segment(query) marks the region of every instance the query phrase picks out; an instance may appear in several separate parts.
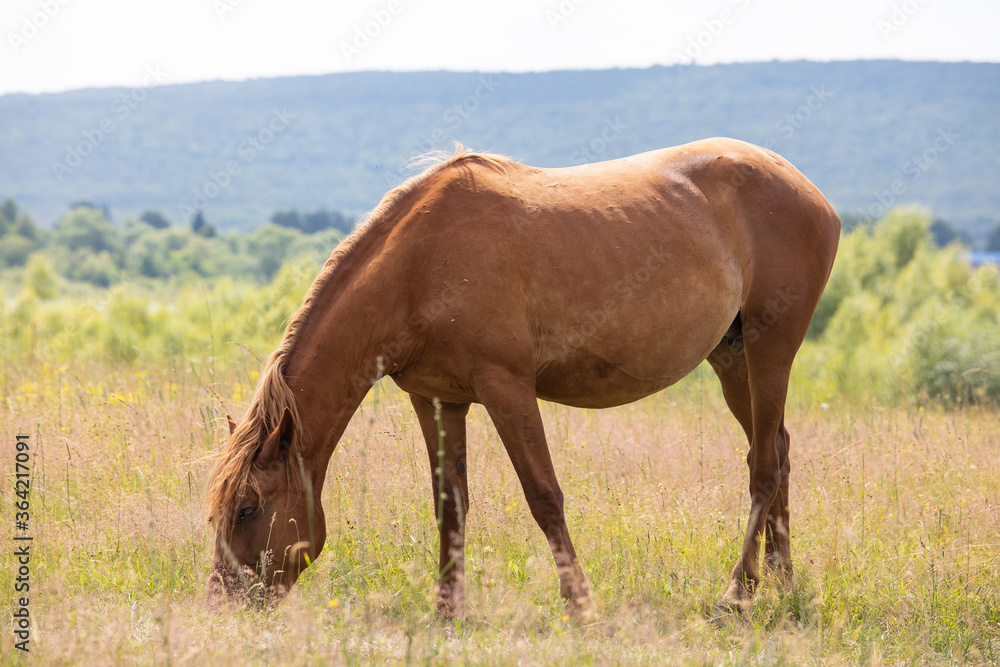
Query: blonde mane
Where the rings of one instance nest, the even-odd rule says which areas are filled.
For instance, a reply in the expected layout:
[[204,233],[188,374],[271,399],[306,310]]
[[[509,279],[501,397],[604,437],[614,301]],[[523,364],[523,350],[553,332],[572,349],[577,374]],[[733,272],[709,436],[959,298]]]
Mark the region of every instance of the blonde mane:
[[[470,161],[484,164],[506,175],[506,167],[515,163],[507,157],[471,151],[456,142],[454,153],[450,155],[441,152],[429,153],[414,160],[411,164],[429,166],[421,173],[410,178],[387,193],[379,203],[337,247],[327,260],[304,297],[303,303],[291,318],[279,346],[270,356],[243,419],[222,449],[210,457],[216,463],[210,479],[206,503],[208,515],[220,534],[229,535],[238,509],[237,505],[251,490],[260,492],[253,475],[253,463],[263,443],[280,422],[284,409],[290,409],[294,425],[292,452],[299,444],[302,423],[295,397],[285,378],[285,368],[318,294],[330,281],[337,267],[358,245],[360,240],[394,221],[394,211],[407,197],[414,193],[434,175],[453,165]],[[297,477],[298,466],[290,466]]]

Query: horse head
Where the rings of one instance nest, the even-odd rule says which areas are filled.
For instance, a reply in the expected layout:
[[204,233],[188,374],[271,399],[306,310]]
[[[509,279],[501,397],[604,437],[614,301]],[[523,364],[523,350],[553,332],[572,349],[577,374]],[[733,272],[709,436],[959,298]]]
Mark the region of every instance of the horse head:
[[215,555],[208,585],[209,599],[230,598],[267,604],[279,601],[285,595],[301,573],[319,554],[326,537],[325,518],[322,506],[294,446],[296,430],[292,411],[285,407],[278,423],[261,443],[261,434],[268,432],[247,420],[239,426],[229,419],[231,441],[229,451],[244,452],[243,456],[231,457],[216,470],[210,493],[211,521],[216,529]]

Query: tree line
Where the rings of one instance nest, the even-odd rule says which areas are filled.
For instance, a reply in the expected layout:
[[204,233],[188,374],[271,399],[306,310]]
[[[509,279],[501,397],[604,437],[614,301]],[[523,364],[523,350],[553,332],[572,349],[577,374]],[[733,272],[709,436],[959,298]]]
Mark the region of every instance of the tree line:
[[158,211],[150,210],[126,219],[120,227],[112,223],[107,209],[89,202],[75,202],[51,230],[42,229],[15,201],[8,199],[0,206],[0,271],[34,265],[34,270],[47,265],[66,279],[103,287],[130,278],[159,280],[223,276],[252,278],[260,282],[269,281],[286,260],[301,254],[329,253],[354,223],[341,212],[323,210],[306,212],[295,210],[276,211],[266,223],[249,233],[219,232],[201,211],[197,211],[188,226],[174,226]]

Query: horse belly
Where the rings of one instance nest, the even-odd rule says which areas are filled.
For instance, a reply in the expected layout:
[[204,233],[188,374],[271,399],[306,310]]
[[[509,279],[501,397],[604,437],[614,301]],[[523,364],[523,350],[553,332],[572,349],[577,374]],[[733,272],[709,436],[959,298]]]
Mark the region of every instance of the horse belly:
[[715,299],[689,298],[689,303],[655,312],[645,309],[608,317],[606,321],[590,316],[601,311],[597,310],[567,325],[546,330],[552,333],[561,332],[559,337],[544,336],[539,340],[536,376],[536,391],[540,398],[578,407],[599,408],[617,406],[637,400],[670,386],[688,374],[712,352],[731,324],[739,308],[738,297],[727,298],[714,294]]

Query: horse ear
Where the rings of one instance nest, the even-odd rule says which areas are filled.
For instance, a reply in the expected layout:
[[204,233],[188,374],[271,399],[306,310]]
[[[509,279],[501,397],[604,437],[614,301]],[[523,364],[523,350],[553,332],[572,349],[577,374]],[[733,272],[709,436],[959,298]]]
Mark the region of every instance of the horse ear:
[[293,425],[292,415],[289,409],[285,406],[279,424],[270,434],[258,453],[254,462],[257,467],[266,468],[278,461],[284,462],[292,443]]
[[227,418],[230,435],[234,434],[237,427],[236,423],[231,416],[227,412]]

